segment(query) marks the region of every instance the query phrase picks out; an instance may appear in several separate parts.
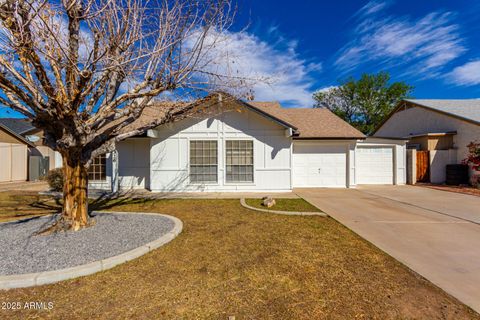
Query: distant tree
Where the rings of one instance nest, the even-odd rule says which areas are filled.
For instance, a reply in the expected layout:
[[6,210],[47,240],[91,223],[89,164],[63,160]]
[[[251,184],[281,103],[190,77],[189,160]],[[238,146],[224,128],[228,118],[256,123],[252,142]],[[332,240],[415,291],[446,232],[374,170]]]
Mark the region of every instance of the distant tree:
[[323,107],[328,109],[364,133],[367,134],[371,133],[391,111],[400,100],[409,97],[413,89],[413,87],[403,82],[395,82],[390,84],[390,75],[384,71],[377,74],[363,74],[358,81],[352,77],[341,82],[339,86],[323,90],[316,91],[313,96],[315,100],[315,107]]

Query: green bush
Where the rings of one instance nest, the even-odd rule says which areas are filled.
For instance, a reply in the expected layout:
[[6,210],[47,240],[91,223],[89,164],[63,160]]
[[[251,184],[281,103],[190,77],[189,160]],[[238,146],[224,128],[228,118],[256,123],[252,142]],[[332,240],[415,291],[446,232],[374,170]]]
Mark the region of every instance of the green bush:
[[61,191],[63,190],[64,182],[63,170],[62,168],[58,168],[56,169],[50,170],[47,175],[46,179],[50,187],[53,191]]

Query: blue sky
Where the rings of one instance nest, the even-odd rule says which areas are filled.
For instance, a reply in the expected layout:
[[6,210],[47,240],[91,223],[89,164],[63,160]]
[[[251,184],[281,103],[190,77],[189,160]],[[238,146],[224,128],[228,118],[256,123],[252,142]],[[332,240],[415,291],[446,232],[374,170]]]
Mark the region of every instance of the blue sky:
[[[417,98],[480,98],[480,1],[470,0],[394,0],[354,1],[338,0],[334,1],[312,0],[237,0],[239,8],[235,23],[225,35],[226,40],[220,50],[224,56],[235,60],[236,72],[247,77],[264,80],[253,84],[255,100],[280,101],[285,107],[311,107],[313,103],[312,95],[314,91],[337,85],[338,81],[352,76],[357,78],[363,73],[390,72],[393,81],[404,81],[415,87],[413,96]],[[0,116],[19,116],[19,114],[0,109]]]
[[[266,88],[262,85],[257,85],[256,100],[280,100],[285,105],[292,107],[311,105],[311,92],[334,85],[341,79],[351,76],[357,77],[365,72],[389,71],[394,81],[404,81],[416,87],[412,96],[419,98],[480,98],[480,2],[463,0],[412,1],[408,0],[388,1],[322,1],[298,0],[294,2],[283,0],[245,0],[240,3],[236,29],[248,25],[237,38],[237,47],[244,47],[246,52],[251,54],[252,68],[261,69],[263,74],[271,74],[280,79]],[[245,41],[246,36],[257,41]]]

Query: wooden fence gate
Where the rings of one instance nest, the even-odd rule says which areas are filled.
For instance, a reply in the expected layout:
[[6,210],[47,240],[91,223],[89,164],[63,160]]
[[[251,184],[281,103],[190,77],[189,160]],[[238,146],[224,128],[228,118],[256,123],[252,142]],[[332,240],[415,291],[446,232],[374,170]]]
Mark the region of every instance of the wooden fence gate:
[[430,182],[430,178],[429,173],[430,172],[429,167],[430,162],[429,151],[417,151],[416,154],[417,154],[416,165],[417,181],[420,182]]

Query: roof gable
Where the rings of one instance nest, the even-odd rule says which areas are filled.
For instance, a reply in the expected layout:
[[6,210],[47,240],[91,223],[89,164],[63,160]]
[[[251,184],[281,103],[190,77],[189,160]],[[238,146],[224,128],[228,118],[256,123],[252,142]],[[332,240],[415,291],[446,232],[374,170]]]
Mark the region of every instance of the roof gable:
[[[190,103],[186,102],[158,101],[151,104],[145,108],[140,116],[134,122],[123,129],[125,133],[135,127],[147,127],[152,121],[152,119],[162,119],[170,109],[181,110],[195,105],[199,113],[212,116],[226,111],[238,109],[244,107],[292,131],[295,139],[364,139],[365,135],[326,109],[320,108],[282,108],[278,102],[246,102],[238,99],[226,93],[217,92]],[[123,121],[121,118],[115,121]]]
[[[245,108],[254,112],[276,123],[285,128],[295,131],[298,129],[284,118],[279,118],[272,114],[267,112],[262,108],[238,99],[226,93],[213,93],[202,99],[192,102],[157,101],[144,108],[140,116],[134,122],[123,129],[123,133],[139,126],[146,126],[153,121],[151,119],[161,119],[172,109],[180,111],[185,108],[195,105],[197,109],[196,114],[201,115],[208,115],[213,116],[226,111],[235,110],[241,108]],[[118,119],[115,123],[122,120],[123,119]]]
[[480,99],[463,99],[453,100],[431,99],[403,99],[398,104],[382,122],[377,127],[372,134],[373,135],[383,127],[393,115],[408,104],[412,106],[421,108],[436,112],[465,121],[478,125],[480,125]]
[[14,132],[10,129],[4,125],[0,123],[0,131],[2,131],[6,133],[10,136],[12,137],[19,142],[27,145],[32,146],[32,144],[22,136]]
[[426,108],[435,111],[464,120],[480,124],[480,99],[460,99],[456,100],[438,99],[405,99],[404,101],[411,103],[420,107]]

